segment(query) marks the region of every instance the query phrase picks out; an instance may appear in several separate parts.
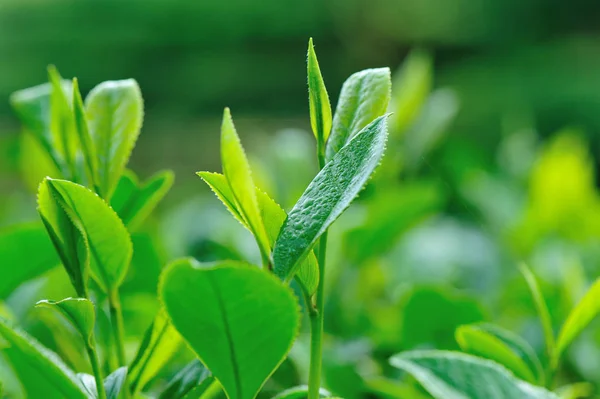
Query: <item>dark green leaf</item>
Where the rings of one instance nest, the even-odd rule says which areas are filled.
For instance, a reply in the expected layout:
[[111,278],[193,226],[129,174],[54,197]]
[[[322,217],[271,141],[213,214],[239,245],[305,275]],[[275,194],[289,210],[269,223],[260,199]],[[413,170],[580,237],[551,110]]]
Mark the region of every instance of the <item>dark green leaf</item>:
[[92,337],[95,324],[95,312],[93,303],[87,299],[81,298],[69,298],[59,301],[51,301],[45,300],[39,301],[36,305],[36,307],[45,307],[58,310],[77,330],[87,342],[89,346],[93,345]]
[[170,380],[165,390],[159,395],[158,399],[181,399],[194,390],[198,390],[198,396],[209,387],[208,386],[214,382],[214,378],[210,374],[210,373],[202,364],[199,360],[194,360],[187,365]]
[[98,185],[104,198],[110,198],[128,161],[142,126],[143,112],[143,102],[140,90],[136,81],[132,79],[125,80],[104,82],[94,88],[87,97],[85,102],[87,114],[89,131],[93,140],[97,156],[98,174]]
[[559,399],[556,395],[542,388],[537,387],[516,378],[507,369],[492,361],[461,353],[446,351],[413,351],[399,354],[392,357],[389,362],[394,366],[412,375],[435,399],[505,399],[509,398],[530,399]]
[[297,334],[299,323],[299,309],[297,301],[290,289],[268,273],[245,263],[230,261],[224,261],[213,264],[203,265],[189,259],[184,259],[175,262],[165,270],[158,290],[174,325],[202,361],[220,383],[230,399],[253,399],[267,379],[285,358]]
[[330,133],[332,125],[332,113],[328,95],[321,73],[314,47],[312,38],[309,39],[307,62],[307,70],[309,93],[309,102],[311,126],[320,148],[324,148]]
[[378,165],[383,155],[387,136],[386,117],[382,115],[366,127],[347,144],[315,177],[289,214],[282,227],[274,247],[273,257],[275,274],[285,281],[289,281],[295,275],[297,268],[308,254],[319,238],[327,229],[343,212],[358,195]]
[[363,70],[352,75],[346,80],[342,88],[338,102],[329,139],[327,142],[326,155],[329,162],[351,139],[374,120],[385,113],[391,96],[391,74],[389,68]]

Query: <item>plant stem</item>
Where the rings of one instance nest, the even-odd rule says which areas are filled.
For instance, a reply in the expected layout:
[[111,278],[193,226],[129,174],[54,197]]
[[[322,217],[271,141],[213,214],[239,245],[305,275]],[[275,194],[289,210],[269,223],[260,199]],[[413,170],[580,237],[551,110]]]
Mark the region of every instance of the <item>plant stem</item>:
[[319,243],[319,281],[316,294],[316,308],[310,303],[308,303],[311,333],[310,355],[309,386],[308,399],[318,399],[321,382],[322,358],[322,344],[324,317],[324,293],[325,267],[327,236],[327,231],[321,237]]
[[[124,345],[124,323],[118,290],[115,290],[108,295],[111,323],[113,334],[113,340],[115,344],[118,363],[118,366],[126,366],[126,361]],[[129,389],[125,389],[122,391],[125,399],[129,399]],[[128,386],[128,381],[126,381],[125,386]]]
[[92,368],[96,383],[97,391],[98,395],[98,399],[105,399],[107,398],[105,390],[103,383],[103,378],[96,350],[95,349],[95,340],[91,339],[92,342],[86,342],[87,351],[88,355]]

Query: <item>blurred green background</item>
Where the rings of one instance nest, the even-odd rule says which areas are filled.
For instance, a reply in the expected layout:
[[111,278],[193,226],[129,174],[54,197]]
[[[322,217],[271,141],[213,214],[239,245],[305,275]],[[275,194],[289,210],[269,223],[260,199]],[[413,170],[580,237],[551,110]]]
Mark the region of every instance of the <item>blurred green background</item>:
[[[305,60],[308,37],[313,37],[333,107],[344,79],[362,68],[388,66],[394,71],[391,135],[387,155],[374,181],[332,231],[328,281],[326,386],[337,395],[352,399],[390,388],[377,377],[394,378],[385,360],[391,353],[414,348],[455,349],[454,329],[461,324],[491,320],[523,336],[542,354],[542,333],[525,284],[515,266],[526,260],[541,279],[556,329],[590,283],[600,275],[600,198],[598,192],[598,158],[600,142],[600,3],[583,0],[390,0],[220,1],[58,1],[0,0],[0,100],[0,226],[7,228],[18,222],[35,221],[35,158],[28,156],[8,101],[11,92],[46,82],[46,66],[54,63],[66,79],[77,75],[84,94],[101,81],[133,77],[140,83],[145,102],[145,123],[129,167],[145,178],[159,169],[174,169],[177,182],[152,219],[133,237],[136,250],[125,306],[130,336],[143,332],[156,309],[156,282],[162,265],[177,256],[192,255],[204,261],[221,258],[258,258],[251,237],[231,218],[193,172],[219,169],[218,133],[223,107],[229,106],[260,185],[289,210],[316,172],[313,136],[309,127]],[[1,295],[11,313],[55,350],[66,350],[58,334],[40,327],[40,315],[29,308],[38,299],[63,295],[66,283],[56,283],[64,277],[55,269],[42,278]],[[559,381],[563,383],[585,380],[600,383],[600,330],[597,322],[570,350]],[[271,390],[301,381],[306,361],[301,337],[289,361],[275,377]],[[76,353],[60,354],[76,365]]]

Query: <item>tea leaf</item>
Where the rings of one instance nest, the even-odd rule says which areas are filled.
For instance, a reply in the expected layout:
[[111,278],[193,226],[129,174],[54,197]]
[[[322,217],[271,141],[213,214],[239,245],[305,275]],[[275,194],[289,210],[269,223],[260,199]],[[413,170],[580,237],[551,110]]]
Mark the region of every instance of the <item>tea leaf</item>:
[[558,336],[556,347],[553,356],[553,363],[555,369],[561,356],[565,350],[571,343],[590,323],[600,312],[600,279],[597,279],[583,297],[580,301],[570,313],[562,327]]
[[87,342],[89,346],[93,345],[92,339],[95,322],[95,312],[93,303],[87,299],[81,298],[68,298],[58,301],[41,300],[36,305],[36,307],[44,307],[57,310],[71,323]]
[[136,230],[141,224],[151,213],[158,204],[167,193],[173,184],[174,176],[173,172],[168,170],[159,172],[154,175],[141,185],[137,177],[132,171],[126,170],[121,177],[110,202],[113,208],[130,231]]
[[319,173],[309,185],[289,214],[282,227],[274,247],[273,257],[275,274],[285,281],[289,281],[294,275],[300,262],[306,257],[318,239],[327,229],[343,212],[350,204],[362,189],[382,158],[387,136],[386,115],[378,118],[366,127],[341,150],[334,157]]
[[314,47],[312,38],[309,39],[307,62],[307,69],[309,92],[309,99],[310,117],[312,130],[318,143],[320,143],[319,148],[324,148],[330,133],[332,125],[332,114],[328,94],[322,77]]
[[44,347],[28,334],[21,330],[10,326],[6,320],[0,317],[0,335],[9,343],[10,347],[2,350],[12,352],[11,356],[25,363],[37,372],[54,388],[67,398],[71,399],[87,399],[84,389],[74,373],[69,369],[55,353]]
[[331,131],[326,150],[327,161],[333,159],[334,155],[339,151],[356,135],[366,126],[386,112],[391,94],[391,76],[389,68],[381,68],[377,69],[368,69],[351,75],[345,82],[342,88],[336,110]]
[[397,354],[390,359],[391,365],[410,374],[436,399],[503,399],[508,398],[531,399],[559,399],[554,393],[515,378],[509,371],[497,363],[466,354],[447,351],[413,351]]
[[27,223],[8,227],[0,232],[0,259],[2,259],[2,277],[0,280],[0,298],[4,298],[21,284],[42,274],[60,263],[52,244],[42,224],[38,223]]
[[172,357],[182,342],[180,335],[170,323],[165,312],[161,309],[150,327],[146,332],[137,354],[130,367],[130,382],[131,390],[134,394],[145,387],[145,386],[167,363]]
[[263,222],[261,218],[257,198],[256,200],[255,186],[252,177],[249,163],[234,126],[229,109],[225,108],[221,130],[221,153],[223,172],[226,178],[237,208],[239,212],[247,222],[247,225],[255,237],[265,264],[270,263],[269,256],[271,250]]
[[[261,217],[264,223],[270,246],[274,245],[280,230],[287,216],[284,210],[264,192],[256,187],[256,196],[260,211]],[[242,215],[235,206],[234,199],[226,179],[223,175],[217,173],[205,172],[196,173],[203,179],[235,218],[245,227],[250,230]],[[319,271],[316,257],[312,251],[307,258],[301,265],[296,275],[300,283],[308,293],[312,295],[316,290],[319,278]]]
[[125,80],[104,82],[95,87],[88,95],[85,102],[89,130],[94,142],[98,163],[98,185],[104,198],[110,198],[128,161],[142,126],[143,112],[143,102],[140,90],[136,81],[132,79]]
[[496,326],[487,324],[477,324],[475,325],[467,325],[459,327],[456,332],[456,339],[463,351],[498,362],[513,372],[519,378],[535,384],[537,383],[544,384],[540,379],[544,377],[539,360],[530,346],[518,336]]
[[104,386],[106,391],[107,399],[118,399],[121,390],[126,380],[127,374],[127,367],[120,367],[108,376],[106,378],[104,381]]
[[[59,236],[63,234],[64,229],[69,234],[73,234],[73,228],[77,229],[86,248],[86,257],[89,261],[91,274],[103,290],[108,293],[113,292],[122,282],[127,272],[132,255],[132,245],[130,237],[125,227],[116,214],[100,197],[84,187],[65,180],[45,179],[41,186],[51,191],[55,202],[63,209],[71,224],[66,230],[63,225],[52,229],[52,234]],[[66,251],[77,252],[77,244],[72,241]]]
[[[272,399],[305,399],[308,395],[308,385],[302,385],[287,389],[275,395]],[[328,398],[332,396],[330,392],[323,388],[320,388],[319,393],[319,397],[324,398]]]
[[171,264],[164,273],[158,290],[173,324],[219,382],[230,399],[253,399],[264,383],[284,359],[291,347],[299,328],[299,306],[291,290],[268,273],[244,263],[232,261],[225,261],[204,265],[189,259],[182,259]]
[[77,78],[73,79],[73,88],[72,103],[75,125],[76,129],[75,130],[78,136],[81,149],[83,154],[86,170],[90,185],[94,190],[99,191],[98,162],[94,143],[91,135],[89,131],[87,120],[82,98],[80,93]]
[[210,373],[202,364],[199,360],[195,359],[178,372],[169,382],[164,391],[159,395],[158,399],[181,399],[186,397],[189,393],[194,392],[195,397],[199,398],[202,392],[204,392],[214,380]]

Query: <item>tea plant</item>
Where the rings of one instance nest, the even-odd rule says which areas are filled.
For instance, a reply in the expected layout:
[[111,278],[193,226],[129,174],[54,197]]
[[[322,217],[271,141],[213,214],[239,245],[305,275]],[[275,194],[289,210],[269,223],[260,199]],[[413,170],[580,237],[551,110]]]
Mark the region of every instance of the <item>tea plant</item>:
[[[445,105],[443,115],[429,124],[425,137],[406,136],[413,140],[411,151],[384,155],[388,134],[388,118],[392,125],[391,147],[398,152],[399,133],[409,124],[411,109],[422,103],[427,81],[427,56],[416,52],[404,73],[422,75],[412,93],[392,96],[390,69],[366,69],[347,78],[333,113],[313,45],[309,40],[307,65],[310,123],[315,139],[319,171],[288,213],[257,185],[228,108],[224,111],[220,138],[222,173],[198,172],[198,176],[208,185],[234,218],[253,235],[260,257],[260,266],[249,260],[221,260],[206,264],[189,257],[175,260],[164,268],[157,289],[162,306],[139,343],[135,357],[129,360],[124,343],[125,322],[121,302],[121,289],[129,270],[134,250],[130,233],[139,227],[171,186],[172,174],[164,171],[141,185],[134,173],[125,168],[142,126],[143,108],[140,91],[134,80],[101,83],[83,101],[76,80],[65,83],[54,68],[49,69],[50,83],[16,93],[10,101],[23,123],[27,146],[41,157],[38,164],[43,175],[37,191],[38,210],[49,243],[40,229],[27,227],[0,237],[1,249],[10,263],[23,262],[25,267],[4,270],[0,291],[10,291],[20,283],[47,270],[49,264],[61,262],[77,297],[39,301],[36,307],[54,309],[80,335],[92,374],[74,371],[52,351],[6,318],[0,318],[0,345],[29,397],[72,398],[143,398],[155,394],[158,399],[211,398],[223,391],[229,399],[254,399],[288,355],[300,331],[303,310],[308,316],[310,335],[307,386],[287,387],[275,397],[279,399],[331,397],[322,387],[327,263],[328,231],[375,175],[371,190],[393,183],[398,169],[405,167],[411,173],[418,169],[419,157],[433,147],[445,124],[457,110],[453,97],[447,93],[435,99]],[[557,388],[556,372],[564,351],[599,312],[597,282],[573,310],[555,339],[546,303],[531,271],[521,268],[538,311],[545,336],[547,355],[541,359],[523,338],[494,324],[471,324],[458,327],[455,338],[464,353],[456,351],[423,350],[400,352],[388,360],[403,382],[410,375],[423,389],[383,379],[371,386],[375,393],[392,397],[478,399],[525,398],[575,398],[590,390],[585,382]],[[354,230],[348,239],[356,243],[349,257],[358,264],[386,250],[398,230],[397,218],[386,216]],[[159,392],[146,390],[153,378],[170,365],[169,361],[183,340],[196,357],[178,371]],[[104,318],[111,329],[112,339],[99,341],[98,336]],[[403,219],[409,222],[431,207],[434,199]],[[386,197],[382,203],[391,214],[400,206]],[[381,163],[381,173],[373,174]]]

